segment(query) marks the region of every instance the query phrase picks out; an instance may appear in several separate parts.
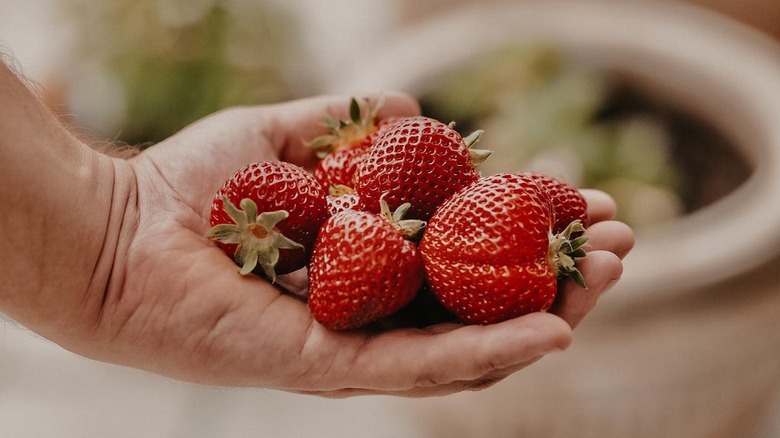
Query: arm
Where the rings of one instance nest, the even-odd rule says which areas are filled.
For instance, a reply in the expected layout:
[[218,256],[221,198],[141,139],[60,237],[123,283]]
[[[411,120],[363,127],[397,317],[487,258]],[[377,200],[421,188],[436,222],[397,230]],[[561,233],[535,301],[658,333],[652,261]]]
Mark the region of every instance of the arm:
[[112,160],[93,151],[69,134],[41,102],[15,75],[9,68],[0,63],[0,203],[3,212],[0,221],[0,311],[48,338],[64,341],[73,336],[83,335],[100,311],[100,291],[105,289],[114,248],[106,238],[116,220],[111,211],[112,199],[128,194],[115,192],[116,171]]

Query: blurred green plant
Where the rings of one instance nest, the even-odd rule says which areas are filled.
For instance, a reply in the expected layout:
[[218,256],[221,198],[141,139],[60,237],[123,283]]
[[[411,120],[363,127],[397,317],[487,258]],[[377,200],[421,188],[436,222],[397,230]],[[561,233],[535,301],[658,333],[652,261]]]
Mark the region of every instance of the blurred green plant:
[[600,188],[611,194],[618,201],[620,218],[636,227],[651,225],[676,217],[685,211],[681,192],[681,170],[672,153],[671,139],[662,121],[651,113],[631,113],[609,118],[602,117],[614,91],[609,75],[568,60],[554,48],[542,45],[510,45],[451,69],[421,99],[425,112],[442,120],[454,120],[467,131],[479,128],[486,130],[482,139],[483,147],[496,151],[494,156],[480,167],[483,173],[509,172],[523,170],[536,170],[556,176],[578,186]]
[[[114,102],[97,102],[96,105],[119,105],[123,118],[114,126],[89,126],[92,130],[111,135],[111,129],[119,129],[115,139],[132,144],[157,142],[169,136],[188,124],[208,114],[228,106],[276,102],[307,94],[310,86],[300,59],[304,54],[300,41],[298,25],[290,11],[271,1],[205,0],[68,0],[59,4],[74,24],[79,62],[88,65],[98,64],[98,74],[108,74],[118,86],[118,93],[102,96]],[[84,92],[82,86],[73,92]]]

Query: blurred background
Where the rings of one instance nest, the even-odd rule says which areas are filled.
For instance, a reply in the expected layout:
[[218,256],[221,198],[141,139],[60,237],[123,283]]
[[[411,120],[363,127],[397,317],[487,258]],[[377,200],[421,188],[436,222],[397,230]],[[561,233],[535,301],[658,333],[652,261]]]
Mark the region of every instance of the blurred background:
[[[572,350],[546,359],[489,390],[431,400],[401,400],[377,397],[333,401],[256,389],[205,388],[80,358],[7,321],[0,324],[0,437],[444,437],[780,437],[780,336],[775,328],[780,292],[773,277],[780,234],[775,228],[779,145],[775,117],[780,87],[780,3],[770,0],[479,2],[456,0],[277,1],[273,0],[0,0],[0,48],[14,57],[23,71],[45,90],[50,107],[70,123],[97,139],[145,148],[203,116],[232,105],[269,103],[324,93],[396,88],[417,95],[427,115],[454,122],[463,133],[484,128],[483,144],[505,158],[484,164],[483,173],[531,169],[552,173],[576,185],[604,189],[618,201],[620,217],[638,230],[636,263],[627,260],[628,286],[616,291],[578,330]],[[488,13],[499,6],[512,13]]]

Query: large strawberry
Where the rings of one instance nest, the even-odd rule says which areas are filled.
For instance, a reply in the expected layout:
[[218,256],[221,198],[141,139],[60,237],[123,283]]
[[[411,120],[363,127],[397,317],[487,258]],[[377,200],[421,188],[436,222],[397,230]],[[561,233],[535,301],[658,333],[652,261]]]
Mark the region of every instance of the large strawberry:
[[424,271],[419,251],[414,242],[409,239],[419,232],[424,222],[400,219],[408,205],[403,206],[391,214],[387,204],[383,202],[381,215],[353,210],[344,210],[330,217],[323,225],[315,244],[309,269],[309,309],[318,322],[331,329],[338,330],[358,328],[394,313],[405,306],[413,299],[423,283]]
[[293,272],[307,265],[313,244],[319,228],[329,215],[325,193],[310,173],[302,168],[286,162],[270,161],[250,164],[240,169],[224,183],[215,195],[212,202],[210,222],[213,228],[206,235],[212,239],[241,266],[241,275],[253,272],[266,276],[274,282],[277,275]]
[[429,222],[420,244],[428,280],[432,291],[449,310],[467,323],[484,324],[494,323],[532,312],[548,310],[556,295],[558,278],[569,274],[584,287],[582,277],[575,265],[575,258],[586,256],[582,248],[587,238],[583,236],[571,238],[584,230],[580,222],[574,221],[562,233],[556,234],[552,232],[555,221],[549,196],[531,177],[521,174],[497,174],[485,177],[448,199],[437,211]]
[[325,125],[329,130],[328,134],[318,137],[307,144],[316,151],[321,160],[314,169],[314,176],[326,191],[333,185],[345,185],[353,188],[358,166],[383,127],[394,122],[400,118],[391,118],[379,120],[378,113],[383,104],[382,99],[373,107],[366,101],[366,111],[362,111],[358,101],[353,98],[350,104],[350,117],[346,120],[337,120],[327,115]]
[[478,139],[482,131],[477,131],[465,139],[451,126],[429,117],[415,116],[402,119],[383,129],[361,164],[355,188],[360,200],[361,209],[374,212],[381,196],[387,195],[386,199],[391,208],[396,208],[404,202],[411,202],[410,218],[427,220],[444,200],[461,189],[475,182],[479,177],[476,166],[487,158],[490,152],[470,149]]

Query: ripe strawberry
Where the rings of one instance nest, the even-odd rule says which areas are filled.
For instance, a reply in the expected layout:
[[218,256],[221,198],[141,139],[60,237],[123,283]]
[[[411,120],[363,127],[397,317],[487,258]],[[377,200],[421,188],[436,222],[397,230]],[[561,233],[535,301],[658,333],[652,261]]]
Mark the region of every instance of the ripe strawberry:
[[531,177],[521,174],[495,174],[482,179],[445,201],[430,220],[420,244],[428,280],[432,291],[446,307],[466,323],[491,324],[532,312],[547,310],[552,304],[557,291],[557,278],[568,274],[584,287],[583,278],[575,266],[574,258],[586,256],[581,247],[588,238],[584,236],[571,239],[572,234],[585,231],[580,222],[575,221],[559,234],[552,233],[554,221],[549,197]]
[[223,184],[212,200],[210,222],[212,226],[207,235],[241,266],[240,274],[245,275],[251,272],[266,276],[275,282],[276,276],[300,269],[308,263],[312,247],[320,226],[328,217],[326,194],[310,174],[302,168],[286,162],[272,161],[250,164],[239,170]]
[[378,112],[384,103],[382,99],[372,108],[367,101],[365,114],[361,109],[357,100],[353,98],[350,104],[350,118],[346,120],[336,120],[327,115],[325,123],[330,132],[311,141],[308,146],[314,149],[322,159],[314,169],[314,176],[327,191],[332,185],[345,185],[349,187],[355,187],[355,178],[359,164],[363,157],[375,140],[383,127],[396,121],[401,118],[378,119]]
[[333,215],[324,223],[316,240],[309,269],[309,309],[317,321],[330,329],[339,330],[357,328],[394,313],[409,303],[423,284],[424,272],[420,254],[415,243],[408,239],[415,235],[425,223],[420,221],[400,220],[407,206],[402,206],[393,214],[384,202],[381,215],[353,210],[346,210]]
[[354,187],[358,168],[365,157],[369,149],[369,144],[365,143],[346,149],[335,150],[327,155],[319,161],[313,172],[315,178],[322,187],[327,191],[331,187],[339,185]]
[[422,115],[403,119],[383,129],[361,164],[355,188],[361,201],[361,208],[367,211],[375,211],[381,196],[387,195],[386,199],[391,208],[396,208],[404,202],[409,202],[413,205],[408,217],[427,220],[444,200],[454,193],[477,180],[479,176],[476,166],[489,156],[489,152],[469,149],[480,137],[481,130],[464,139],[452,126]]
[[581,193],[574,187],[559,179],[543,174],[536,172],[524,172],[523,174],[531,178],[547,193],[551,200],[555,222],[553,229],[553,233],[561,233],[572,221],[579,220],[586,229],[589,225],[587,211],[587,204]]

